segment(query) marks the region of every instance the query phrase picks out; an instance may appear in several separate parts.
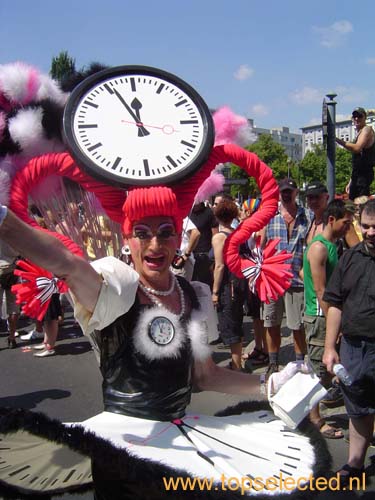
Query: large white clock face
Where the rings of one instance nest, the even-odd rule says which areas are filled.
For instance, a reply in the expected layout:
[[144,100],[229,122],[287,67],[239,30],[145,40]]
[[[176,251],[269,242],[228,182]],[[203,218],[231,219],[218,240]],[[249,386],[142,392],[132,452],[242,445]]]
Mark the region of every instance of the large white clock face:
[[110,182],[121,185],[132,184],[151,184],[173,183],[193,172],[206,160],[212,147],[213,137],[213,128],[210,114],[204,102],[192,88],[174,76],[153,68],[139,67],[119,67],[103,71],[87,79],[72,93],[64,114],[64,132],[73,155],[93,175]]

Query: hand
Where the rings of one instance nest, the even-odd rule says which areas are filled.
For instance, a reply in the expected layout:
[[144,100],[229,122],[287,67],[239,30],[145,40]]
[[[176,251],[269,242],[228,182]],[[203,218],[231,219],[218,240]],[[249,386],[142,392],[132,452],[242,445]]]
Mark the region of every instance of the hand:
[[322,361],[325,366],[326,364],[327,370],[328,372],[333,374],[333,366],[338,363],[339,363],[339,356],[336,350],[334,349],[328,349],[330,350],[325,349]]
[[186,260],[181,254],[181,256],[177,258],[172,262],[172,267],[175,269],[179,269],[177,270],[183,269],[183,268],[185,264]]
[[147,135],[149,135],[149,133],[144,127],[140,117],[140,110],[142,107],[142,103],[136,98],[135,97],[131,103],[131,107],[133,108],[138,119],[137,125],[138,127],[138,135],[139,137]]
[[308,364],[301,361],[289,362],[282,371],[273,373],[269,378],[268,383],[270,386],[270,391],[269,391],[271,395],[277,393],[280,388],[299,371],[303,373],[312,373],[312,367]]
[[[162,130],[162,132],[166,135],[170,135],[176,132],[179,132],[179,130],[177,130],[171,125],[167,124],[162,126],[151,125],[149,124],[145,124],[142,122],[143,123],[143,127],[152,128]],[[127,120],[121,120],[122,123],[132,124],[138,126],[138,124]]]
[[349,194],[351,183],[351,179],[347,185],[346,184],[345,191],[348,195]]
[[113,92],[124,106],[130,115],[131,115],[135,122],[138,128],[138,136],[141,137],[148,135],[149,135],[149,133],[145,128],[140,120],[140,115],[139,110],[142,105],[139,100],[135,98],[132,102],[132,106],[135,106],[136,112],[136,114],[132,109],[126,102],[119,92],[115,89],[113,89]]

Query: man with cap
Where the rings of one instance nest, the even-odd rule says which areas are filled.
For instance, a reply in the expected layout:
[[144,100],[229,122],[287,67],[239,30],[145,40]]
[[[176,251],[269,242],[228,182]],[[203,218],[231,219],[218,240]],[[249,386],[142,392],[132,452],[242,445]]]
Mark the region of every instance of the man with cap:
[[281,298],[274,302],[262,305],[262,316],[264,320],[264,326],[267,330],[266,335],[269,357],[268,375],[278,370],[279,366],[278,354],[280,349],[281,339],[281,326],[284,310],[286,314],[287,327],[294,332],[294,346],[297,360],[303,360],[306,353],[306,344],[303,326],[304,292],[303,282],[299,275],[303,262],[303,254],[306,236],[312,220],[312,213],[307,209],[297,204],[296,199],[298,192],[297,186],[294,180],[290,178],[285,178],[279,182],[280,198],[279,212],[271,220],[266,228],[264,240],[279,239],[278,250],[285,250],[293,255],[291,262],[293,276],[291,286]]
[[356,107],[352,113],[352,117],[356,130],[356,137],[354,142],[349,142],[337,137],[336,142],[347,150],[352,153],[352,172],[351,179],[346,188],[351,200],[359,196],[365,195],[370,196],[370,186],[374,178],[373,168],[375,163],[375,136],[374,131],[371,126],[366,125],[366,113],[365,109],[361,107]]
[[306,189],[306,199],[308,208],[313,212],[314,216],[306,237],[306,245],[310,244],[313,238],[318,235],[322,233],[324,228],[323,219],[323,213],[327,207],[329,198],[328,191],[325,185],[321,182],[316,180],[309,183]]

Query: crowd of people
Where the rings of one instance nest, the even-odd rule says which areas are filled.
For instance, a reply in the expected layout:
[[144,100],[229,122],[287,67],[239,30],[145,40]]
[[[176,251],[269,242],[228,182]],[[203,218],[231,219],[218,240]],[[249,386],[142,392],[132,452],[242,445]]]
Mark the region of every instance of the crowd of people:
[[[246,199],[241,205],[226,193],[220,193],[205,207],[206,219],[212,221],[203,229],[211,238],[212,251],[206,246],[206,262],[211,258],[211,265],[204,266],[204,275],[211,269],[211,278],[205,280],[212,288],[212,300],[218,314],[219,337],[210,343],[215,346],[230,348],[231,358],[228,369],[248,371],[265,365],[267,376],[279,370],[279,358],[282,322],[293,334],[296,361],[308,359],[323,385],[328,391],[324,402],[328,406],[343,405],[343,397],[350,421],[349,437],[351,442],[348,461],[339,472],[345,479],[362,473],[367,448],[373,442],[374,388],[374,370],[373,366],[374,340],[372,332],[367,329],[359,333],[359,329],[353,321],[346,330],[340,328],[340,321],[336,320],[325,350],[328,310],[332,308],[331,315],[337,305],[336,301],[346,301],[348,292],[343,290],[342,278],[336,278],[336,287],[340,286],[341,296],[329,299],[326,289],[334,272],[360,248],[368,255],[368,264],[372,262],[371,253],[374,242],[372,213],[375,201],[364,195],[355,198],[354,202],[337,199],[330,202],[326,186],[321,181],[311,181],[305,189],[305,206],[298,202],[298,190],[294,179],[287,178],[279,182],[280,196],[279,211],[266,227],[248,243],[250,247],[256,243],[254,238],[258,237],[260,245],[264,246],[268,239],[279,239],[278,248],[286,250],[292,254],[291,263],[293,274],[291,286],[278,301],[266,304],[256,300],[245,278],[239,279],[230,273],[224,262],[223,249],[227,237],[244,218],[251,217],[252,212],[249,208],[257,199]],[[339,439],[344,437],[343,430],[329,423],[321,416],[321,409],[318,405],[311,410],[310,418],[326,439]],[[357,381],[355,391],[350,391],[333,375],[333,361],[329,360],[327,352],[332,356],[337,364],[340,360]],[[350,306],[358,310],[361,294],[372,296],[370,291],[372,282],[369,266],[368,273],[362,278],[367,282],[364,289],[351,288],[357,301]],[[244,315],[252,316],[254,339],[243,351]],[[368,377],[370,387],[359,392],[372,391],[372,396],[367,395],[363,400],[350,403],[350,395],[357,391],[362,379]],[[354,360],[348,353],[348,347],[341,355],[340,346],[342,337],[342,343],[362,347],[362,354]],[[370,316],[366,323],[370,325],[372,305],[366,303],[361,312]],[[349,287],[356,281],[352,270],[351,281]],[[197,268],[196,279],[201,279]]]
[[[119,448],[124,448],[123,426],[136,435],[139,420],[155,422],[155,437],[165,433],[167,441],[157,444],[168,466],[174,466],[178,456],[177,436],[186,433],[183,419],[193,388],[248,396],[259,392],[259,381],[252,372],[254,368],[264,367],[264,379],[276,390],[294,373],[282,370],[280,357],[282,325],[292,331],[296,370],[314,371],[327,391],[327,400],[343,399],[349,419],[349,453],[347,461],[338,472],[342,486],[363,473],[367,449],[373,440],[375,405],[375,338],[372,327],[375,313],[375,266],[375,201],[368,198],[372,178],[369,169],[375,144],[373,133],[365,126],[366,112],[361,108],[352,111],[358,133],[357,143],[337,142],[353,153],[353,174],[348,189],[350,201],[330,200],[326,186],[318,181],[311,181],[305,189],[306,205],[301,203],[296,182],[290,178],[279,180],[279,208],[265,227],[254,233],[239,248],[239,255],[252,255],[256,247],[265,248],[268,242],[278,239],[278,250],[287,252],[292,273],[290,287],[276,300],[261,302],[251,281],[231,271],[226,259],[226,250],[232,234],[262,209],[262,196],[247,199],[239,203],[226,192],[216,193],[212,200],[196,203],[190,213],[182,218],[174,192],[166,186],[132,190],[125,201],[122,228],[124,247],[113,240],[113,228],[108,217],[99,214],[93,230],[93,221],[74,205],[63,222],[67,234],[73,226],[81,237],[87,259],[73,255],[51,235],[31,228],[2,205],[0,215],[0,303],[5,302],[8,330],[7,347],[14,350],[22,342],[29,342],[39,358],[55,355],[59,324],[63,319],[59,294],[54,293],[43,320],[37,321],[33,330],[16,338],[20,309],[10,288],[18,281],[13,272],[21,255],[42,266],[64,280],[70,288],[75,317],[95,347],[103,377],[103,399],[105,411],[81,425]],[[114,470],[96,456],[91,457],[97,499],[116,498],[119,483],[109,484],[114,479],[127,482],[127,491],[132,489],[125,472]],[[310,420],[320,438],[339,439],[344,437],[342,430],[326,422],[318,405],[310,410]],[[294,434],[301,442],[300,472],[312,471],[313,446],[304,435]],[[209,343],[213,346],[223,346],[230,351],[230,362],[224,367],[214,365],[208,343],[208,333],[219,335]],[[193,438],[190,460],[185,457],[179,466],[191,472],[196,452],[208,462],[208,458]],[[253,341],[243,348],[245,315],[252,317]],[[240,417],[236,423],[244,434],[249,421],[259,426],[260,415]],[[335,377],[335,368],[340,362],[351,378],[350,385]],[[210,445],[218,455],[224,454],[218,431]],[[198,433],[223,425],[214,420],[195,427]],[[237,437],[228,433],[226,446],[239,451]],[[141,448],[136,454],[140,460],[151,459]],[[273,420],[270,416],[267,432],[281,433],[278,425],[270,432]],[[199,463],[195,472],[203,473],[206,463]],[[34,210],[35,219],[41,226],[43,217]],[[263,459],[274,463],[265,450]],[[245,458],[233,457],[236,465]],[[173,429],[163,427],[167,420]]]

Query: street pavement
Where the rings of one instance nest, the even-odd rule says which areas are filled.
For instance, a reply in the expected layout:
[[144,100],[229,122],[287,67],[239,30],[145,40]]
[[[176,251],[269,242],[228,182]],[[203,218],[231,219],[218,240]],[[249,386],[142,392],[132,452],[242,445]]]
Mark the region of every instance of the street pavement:
[[[19,348],[11,350],[6,349],[6,322],[1,322],[0,329],[1,388],[0,397],[0,407],[26,408],[30,410],[43,412],[49,416],[67,422],[84,420],[102,411],[101,377],[97,361],[89,343],[75,322],[69,310],[60,329],[56,355],[46,358],[36,358],[29,347],[30,343],[18,341]],[[194,393],[189,410],[212,415],[217,411],[238,402],[245,398],[212,392]],[[366,470],[369,480],[366,492],[356,493],[342,492],[339,497],[345,499],[359,498],[364,499],[375,499],[375,448],[370,448],[366,462]],[[327,440],[333,459],[333,470],[337,470],[347,460],[348,444],[343,438],[336,440]],[[323,408],[323,414],[329,421],[342,427],[347,435],[348,421],[343,406],[328,410]],[[284,327],[280,356],[282,365],[293,359],[292,337]],[[218,346],[214,348],[214,361],[221,365],[227,365],[230,357],[228,349],[223,349]],[[251,318],[245,317],[244,332],[246,341],[253,343]],[[68,494],[57,497],[66,500],[87,500],[92,498],[90,492],[82,495]],[[21,334],[26,333],[34,327],[28,319],[21,318],[18,330]],[[319,499],[330,499],[331,492],[319,493]],[[254,373],[265,371],[265,367],[257,368]]]

